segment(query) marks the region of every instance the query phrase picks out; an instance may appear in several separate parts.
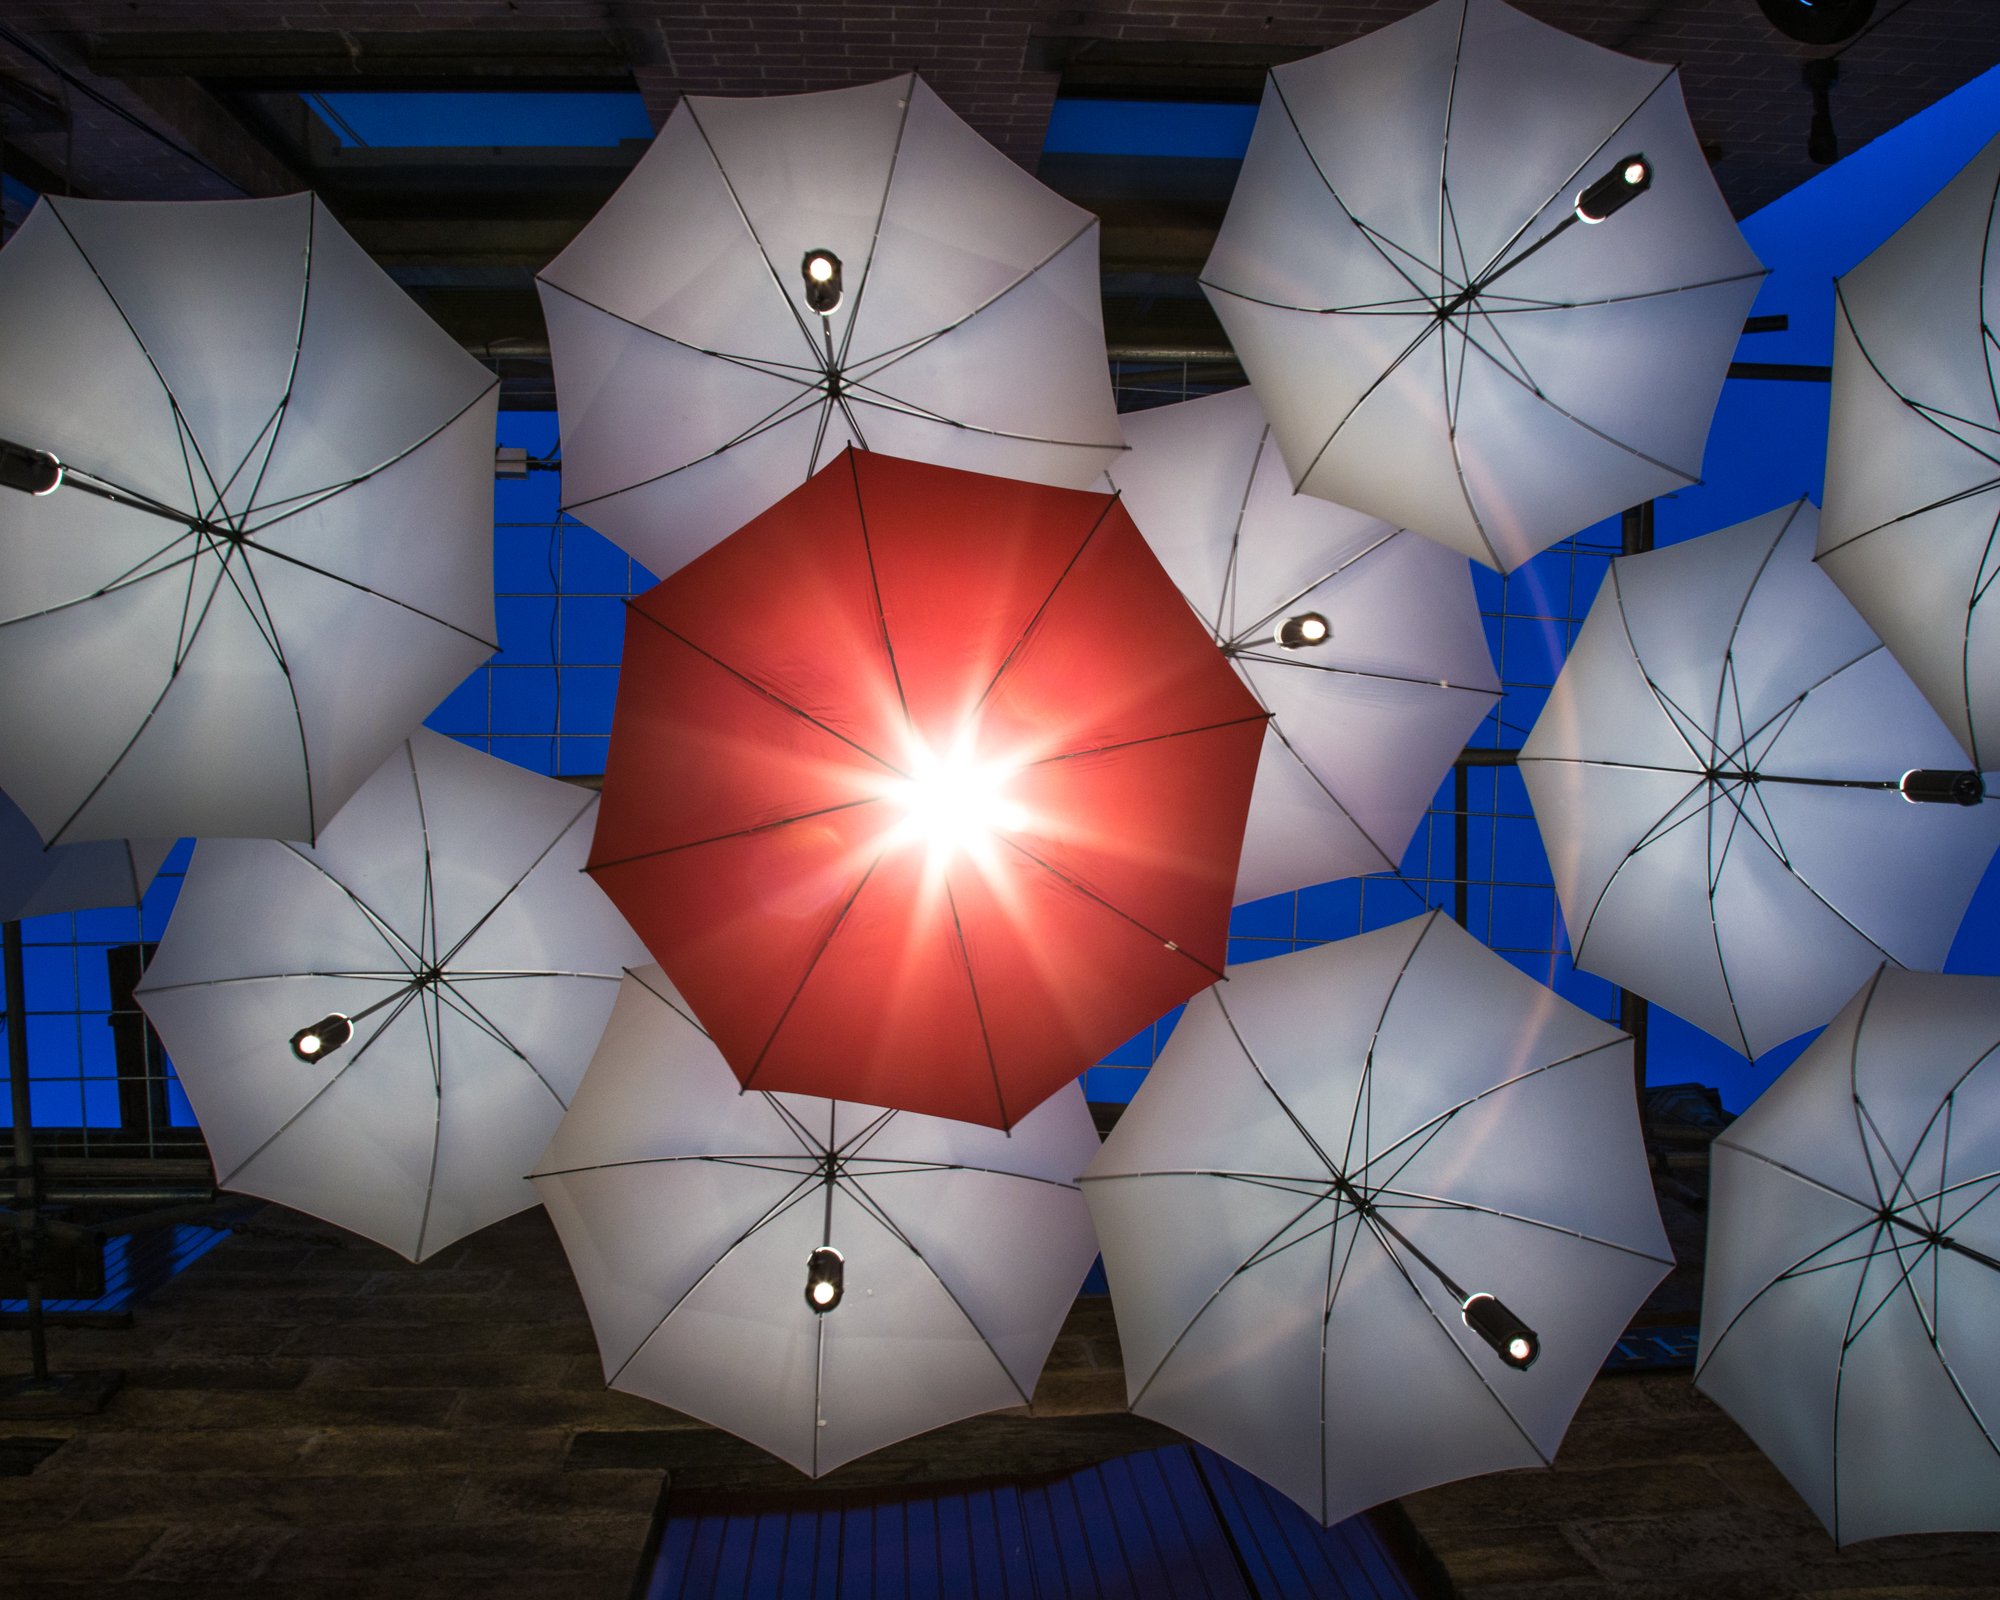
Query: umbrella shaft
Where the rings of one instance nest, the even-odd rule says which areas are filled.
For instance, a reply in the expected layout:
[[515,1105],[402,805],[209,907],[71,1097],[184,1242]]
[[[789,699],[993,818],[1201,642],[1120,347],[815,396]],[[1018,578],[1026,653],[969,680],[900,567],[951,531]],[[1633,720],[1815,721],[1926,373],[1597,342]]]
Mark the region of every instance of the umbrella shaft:
[[1938,1232],[1926,1229],[1901,1214],[1891,1212],[1883,1215],[1882,1220],[1896,1225],[1922,1238],[1940,1248],[1950,1250],[1995,1271],[2000,1271],[2000,1261]]

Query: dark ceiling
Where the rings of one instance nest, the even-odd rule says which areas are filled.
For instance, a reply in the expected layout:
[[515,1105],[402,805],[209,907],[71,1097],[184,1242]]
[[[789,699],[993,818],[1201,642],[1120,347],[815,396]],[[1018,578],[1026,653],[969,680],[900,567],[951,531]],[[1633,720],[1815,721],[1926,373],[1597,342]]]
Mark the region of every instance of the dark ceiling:
[[[618,183],[642,150],[341,150],[296,99],[301,89],[639,88],[656,126],[681,94],[789,93],[835,87],[914,69],[991,141],[1102,218],[1108,340],[1114,355],[1228,362],[1227,348],[1194,283],[1226,203],[1234,162],[1039,155],[1056,94],[1255,100],[1266,67],[1344,42],[1419,8],[1415,0],[1109,0],[1105,3],[799,3],[787,0],[321,0],[308,7],[291,0],[9,0],[0,7],[0,138],[7,170],[39,189],[103,197],[204,198],[317,189],[350,230],[447,328],[502,369],[510,404],[550,404],[546,344],[531,280]],[[1842,150],[1851,151],[2000,61],[2000,5],[1990,0],[1878,0],[1868,29],[1843,45],[1806,46],[1779,33],[1752,0],[1521,0],[1521,9],[1597,44],[1679,67],[1694,123],[1734,211],[1744,216],[1810,176],[1808,60],[1837,57],[1831,104]]]

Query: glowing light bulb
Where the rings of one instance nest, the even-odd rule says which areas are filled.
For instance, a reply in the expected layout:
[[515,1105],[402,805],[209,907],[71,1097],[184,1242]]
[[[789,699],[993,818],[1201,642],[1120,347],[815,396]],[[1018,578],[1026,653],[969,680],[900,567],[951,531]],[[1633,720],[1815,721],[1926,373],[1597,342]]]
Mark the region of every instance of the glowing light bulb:
[[831,1281],[821,1281],[812,1286],[811,1293],[814,1304],[822,1306],[830,1306],[838,1293]]
[[829,282],[833,275],[833,265],[827,257],[817,255],[809,259],[807,266],[807,273],[813,281],[821,283]]
[[896,832],[904,842],[921,843],[935,858],[982,850],[994,835],[1023,827],[1027,814],[1003,792],[1014,770],[1003,764],[979,761],[964,742],[942,755],[920,749],[910,763],[910,777],[892,787],[891,797],[903,810]]

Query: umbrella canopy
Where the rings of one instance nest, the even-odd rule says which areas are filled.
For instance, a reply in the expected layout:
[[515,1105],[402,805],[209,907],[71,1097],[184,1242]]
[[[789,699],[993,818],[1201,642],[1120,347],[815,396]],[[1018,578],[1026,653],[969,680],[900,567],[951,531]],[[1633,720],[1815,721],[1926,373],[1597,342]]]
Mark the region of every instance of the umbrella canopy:
[[1024,1404],[1097,1250],[1075,1178],[1099,1145],[1088,1109],[1074,1083],[1004,1135],[964,1123],[803,1096],[739,1092],[730,1072],[657,966],[628,975],[589,1072],[534,1175],[561,1236],[594,1324],[608,1384],[694,1415],[760,1445],[813,1477],[897,1440],[988,1409]]
[[1256,396],[1248,388],[1137,413],[1125,422],[1131,450],[1113,468],[1115,484],[1154,551],[1254,695],[1272,713],[1250,807],[1235,897],[1244,901],[1330,879],[1395,868],[1446,770],[1500,693],[1465,560],[1433,543],[1327,501],[1295,495]]
[[1070,487],[1090,485],[1121,443],[1104,355],[1096,218],[1046,189],[971,130],[913,73],[883,82],[814,94],[757,98],[683,97],[640,164],[600,213],[538,277],[556,370],[563,436],[564,506],[658,572],[672,572],[811,476],[847,445]]
[[220,1186],[274,1200],[358,1232],[416,1260],[536,1201],[526,1175],[580,1079],[626,964],[645,959],[636,939],[581,871],[597,798],[420,730],[351,800],[312,848],[270,841],[202,841],[137,998],[167,1047],[208,1142]]
[[808,1093],[1008,1126],[1142,1026],[1221,974],[1230,896],[1264,720],[1113,496],[1037,486],[851,451],[722,545],[632,603],[591,870],[632,922],[747,1087]]
[[1883,968],[1763,1096],[1715,1141],[1697,1385],[1729,1411],[1788,1478],[1840,1544],[1903,1532],[2000,1529],[2000,1348],[1992,1334],[2000,1308],[2000,1207],[2000,978],[1907,973]]
[[45,848],[33,825],[6,796],[0,794],[0,922],[106,906],[137,906],[176,840],[109,840]]
[[2000,415],[1989,303],[2000,290],[2000,262],[1992,246],[2000,184],[2000,138],[1994,140],[1903,228],[1839,282],[1825,502],[1818,549],[1819,563],[1874,628],[1978,767],[1996,765],[1995,719],[2000,717],[2000,624],[1983,602],[2000,566]]
[[1736,229],[1689,123],[1673,70],[1587,45],[1494,0],[1443,0],[1335,50],[1273,70],[1231,205],[1202,282],[1266,409],[1296,487],[1423,533],[1503,571],[1600,517],[1699,479],[1705,437],[1733,348],[1763,272]]
[[239,835],[310,839],[437,702],[494,649],[490,518],[496,378],[449,339],[347,236],[312,195],[269,200],[149,204],[44,199],[0,255],[0,437],[18,445],[0,482],[49,492],[0,494],[0,783],[49,843],[130,836]]
[[1666,550],[1615,560],[1518,763],[1545,841],[1576,965],[1649,997],[1751,1056],[1825,1021],[1883,959],[1918,969],[1939,967],[2000,835],[2000,805],[1912,804],[1898,788],[1914,768],[1949,772],[1963,763],[1952,738],[1887,651],[1811,560],[1817,514],[1806,501]]
[[1437,912],[1349,940],[1243,968],[1191,1003],[1151,1075],[1082,1180],[1103,1247],[1133,1409],[1183,1431],[1246,1467],[1329,1524],[1406,1491],[1488,1470],[1546,1464],[1607,1352],[1672,1261],[1652,1193],[1635,1110],[1630,1039],[1524,976]]

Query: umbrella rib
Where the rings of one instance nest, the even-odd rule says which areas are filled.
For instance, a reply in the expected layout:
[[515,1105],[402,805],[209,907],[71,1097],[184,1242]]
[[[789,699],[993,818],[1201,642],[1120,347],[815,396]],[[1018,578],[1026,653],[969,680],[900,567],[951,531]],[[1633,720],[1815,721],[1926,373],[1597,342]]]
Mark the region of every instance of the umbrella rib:
[[200,443],[187,425],[177,398],[167,382],[147,344],[83,245],[71,229],[60,206],[51,203],[49,209],[78,255],[127,329],[167,400],[179,434],[185,464],[188,446],[193,446],[193,460],[199,464],[211,491],[215,490],[215,480],[202,453]]
[[775,407],[731,438],[702,455],[660,472],[599,494],[564,503],[560,509],[568,515],[663,482],[672,477],[700,466],[753,439],[787,425],[823,403],[823,390],[815,385],[799,381],[799,391],[788,396]]
[[1768,267],[1751,271],[1657,289],[1602,296],[1586,300],[1551,300],[1503,293],[1481,294],[1479,307],[1481,315],[1489,318],[1547,311],[1564,311],[1633,303],[1728,286],[1752,280],[1761,280],[1769,275]]
[[795,824],[881,803],[878,796],[840,803],[768,822],[759,823],[725,833],[591,864],[586,870],[594,874],[638,862],[656,859],[707,845],[752,837]]
[[810,1161],[814,1159],[808,1153],[796,1156],[736,1154],[691,1153],[687,1154],[638,1157],[583,1164],[577,1166],[538,1170],[530,1175],[535,1178],[554,1178],[635,1167],[697,1163],[734,1166],[804,1178],[815,1178],[823,1175],[818,1163],[806,1169],[775,1163]]
[[1335,1257],[1339,1249],[1338,1208],[1329,1234],[1328,1279],[1320,1322],[1319,1381],[1319,1457],[1321,1481],[1321,1522],[1329,1525],[1328,1505],[1330,1490],[1326,1463],[1327,1447],[1327,1358],[1331,1319],[1339,1292],[1343,1287],[1363,1230],[1359,1225],[1349,1230],[1345,1252],[1341,1253],[1337,1273],[1335,1269]]
[[854,498],[854,508],[869,579],[869,587],[877,633],[885,653],[898,700],[898,706],[906,731],[911,728],[909,706],[893,640],[888,626],[864,498],[859,479],[858,461],[850,455],[848,461],[849,479]]
[[797,984],[785,1003],[746,1075],[741,1078],[742,1088],[746,1090],[752,1086],[778,1036],[815,972],[882,859],[879,853],[861,875],[808,960]]
[[1364,1178],[1372,1167],[1414,1140],[1427,1137],[1441,1124],[1485,1099],[1559,1068],[1586,1061],[1591,1057],[1629,1042],[1629,1036],[1621,1033],[1612,1038],[1526,1070],[1504,1079],[1450,1106],[1382,1148],[1371,1153],[1349,1176],[1351,1181]]
[[1384,870],[1393,870],[1396,865],[1395,859],[1360,820],[1346,806],[1342,800],[1292,743],[1273,714],[1268,723],[1268,731],[1276,737],[1285,752],[1362,839],[1376,852]]
[[1391,1245],[1379,1224],[1364,1214],[1363,1220],[1417,1301],[1431,1318],[1448,1345],[1507,1418],[1543,1465],[1551,1465],[1551,1458],[1541,1448],[1490,1383],[1484,1373],[1460,1344],[1412,1276],[1408,1268]]
[[[1483,516],[1474,501],[1458,439],[1458,420],[1463,404],[1463,392],[1468,370],[1467,350],[1475,345],[1462,319],[1446,318],[1441,321],[1438,340],[1440,363],[1440,397],[1446,413],[1446,440],[1453,467],[1454,480],[1474,531],[1487,551],[1494,568],[1504,570],[1505,564],[1488,534]],[[1455,380],[1451,372],[1451,340],[1454,333],[1459,340],[1458,369]]]
[[1414,1191],[1375,1186],[1370,1189],[1371,1202],[1381,1209],[1399,1209],[1383,1205],[1378,1197],[1386,1194],[1412,1203],[1408,1208],[1414,1210],[1453,1210],[1485,1215],[1566,1236],[1582,1242],[1671,1267],[1676,1264],[1673,1255],[1662,1257],[1648,1250],[1585,1232],[1579,1229],[1490,1206]]
[[442,1081],[443,1051],[442,1018],[436,1011],[437,998],[434,992],[421,998],[418,1008],[424,1024],[427,1049],[432,1067],[436,1097],[434,1112],[433,1141],[424,1199],[414,1252],[416,1258],[421,1259],[435,1192],[442,1128]]
[[443,967],[456,958],[508,900],[520,890],[526,881],[575,828],[596,801],[596,795],[586,794],[578,809],[499,896],[450,947],[436,958],[436,965]]
[[1005,836],[1002,842],[1066,887],[1162,945],[1169,952],[1184,958],[1219,981],[1225,976],[1223,972],[1116,905],[1023,844],[1017,837]]
[[[187,530],[177,534],[165,545],[135,563],[91,592],[30,612],[0,619],[0,628],[51,616],[154,579],[169,576],[177,567],[197,565],[204,547],[200,537]],[[193,549],[150,571],[141,570],[165,556],[185,540],[193,540]]]
[[886,370],[963,326],[1032,278],[1100,224],[1095,214],[1085,213],[1085,219],[1074,233],[982,303],[941,328],[859,360],[855,365],[858,375],[855,382],[871,382]]
[[386,1015],[354,1053],[313,1095],[248,1154],[216,1178],[216,1188],[224,1189],[318,1103],[345,1075],[356,1067],[372,1046],[407,1009],[416,992],[412,990],[400,997]]
[[950,1162],[922,1162],[897,1158],[843,1158],[842,1165],[850,1171],[858,1160],[870,1168],[865,1175],[872,1181],[889,1177],[937,1172],[961,1172],[997,1176],[1081,1193],[1078,1181],[1052,1178],[1006,1169]]
[[843,368],[846,364],[886,214],[918,81],[917,72],[908,73],[894,140],[884,172],[882,192],[856,286],[836,365]]
[[885,1109],[842,1143],[827,1151],[843,1163],[858,1156],[901,1113],[892,1109]]
[[852,749],[896,777],[907,778],[908,774],[856,741],[787,700],[745,673],[699,645],[673,627],[636,604],[631,604],[628,611],[652,624],[670,637],[702,657],[777,707]]
[[1245,649],[1235,652],[1236,659],[1275,667],[1420,687],[1476,694],[1500,699],[1505,691],[1433,678],[1364,668],[1344,667],[1275,656]]
[[1252,1173],[1207,1168],[1183,1169],[1154,1169],[1117,1173],[1088,1174],[1078,1179],[1079,1184],[1163,1177],[1198,1177],[1238,1182],[1301,1196],[1325,1197],[1327,1180],[1323,1177]]
[[1100,531],[1117,501],[1106,497],[1077,546],[1031,615],[1022,626],[1018,636],[967,714],[976,718],[983,709],[1002,679],[1022,653],[1056,596]]
[[[1807,1268],[1806,1264],[1864,1233],[1871,1227],[1884,1227],[1872,1213],[1853,1227],[1800,1256],[1788,1267],[1773,1276],[1735,1311],[1712,1342],[1704,1340],[1707,1346],[1693,1375],[1697,1384],[1731,1333],[1755,1305],[1781,1284],[1821,1268]],[[1826,1269],[1870,1261],[1881,1250],[1871,1247],[1864,1255],[1822,1264]],[[1740,1154],[1753,1155],[1758,1154],[1739,1146],[1728,1146]],[[1794,1177],[1804,1177],[1778,1163],[1771,1162]],[[1849,1199],[1847,1195],[1828,1189],[1838,1198]],[[1814,1180],[1804,1179],[1816,1187],[1827,1188]]]
[[1324,1201],[1324,1195],[1313,1197],[1227,1273],[1166,1348],[1143,1383],[1131,1394],[1129,1408],[1136,1411],[1147,1392],[1202,1316],[1211,1308],[1235,1279],[1240,1274],[1268,1248]]
[[1215,990],[1213,996],[1216,1006],[1243,1056],[1244,1060],[1275,1103],[1326,1170],[1329,1176],[1338,1176],[1341,1171],[1324,1148],[1271,1083],[1238,1027],[1220,991]]
[[1062,762],[1109,754],[1173,739],[1186,738],[1250,724],[1270,722],[1271,712],[1260,711],[1251,715],[1227,719],[1223,721],[1073,749],[1023,763],[1021,770],[1029,770]]
[[993,1345],[991,1338],[980,1325],[952,1287],[934,1267],[883,1206],[854,1180],[844,1177],[836,1181],[839,1187],[896,1240],[905,1246],[944,1292],[1003,1372],[1009,1385],[1024,1405],[1032,1403],[1031,1393],[1023,1388]]
[[[798,1143],[806,1157],[819,1161],[830,1153],[825,1143],[815,1136],[800,1117],[780,1101],[777,1096],[765,1091],[759,1091],[768,1107],[777,1117]],[[772,1159],[797,1159],[794,1157],[775,1157]]]
[[[1227,635],[1224,618],[1232,615],[1238,581],[1242,542],[1250,498],[1255,488],[1259,468],[1270,439],[1270,424],[1265,420],[1259,431],[1251,453],[1249,469],[1244,477],[1242,494],[1232,523],[1221,588],[1216,598],[1216,612],[1211,624],[1211,632],[1219,644]],[[1113,490],[1119,493],[1114,479]]]
[[[260,431],[259,440],[267,430],[271,437],[255,481],[251,487],[243,516],[246,521],[268,473],[294,392],[302,353],[312,284],[312,272],[317,219],[321,203],[316,194],[309,197],[305,228],[305,245],[299,308],[292,355],[283,390],[272,417]],[[239,476],[257,447],[254,441],[249,451],[232,474],[230,484]],[[224,485],[221,493],[226,494],[230,485]]]
[[[1355,1154],[1357,1134],[1361,1141],[1362,1163],[1349,1178],[1363,1174],[1378,1155],[1369,1149],[1373,1139],[1372,1100],[1375,1053],[1394,997],[1425,939],[1435,928],[1438,914],[1434,909],[1428,915],[1387,986],[1363,1056],[1362,1070],[1343,1148],[1343,1162],[1351,1162]],[[1329,1161],[1329,1170],[1341,1171]]]
[[945,898],[950,911],[953,936],[973,1007],[983,1051],[991,1079],[999,1125],[1003,1128],[1012,1127],[996,1056],[956,898],[947,874],[944,882]]
[[718,1255],[715,1260],[670,1304],[647,1333],[636,1342],[632,1350],[606,1380],[607,1387],[614,1387],[626,1369],[677,1310],[748,1239],[801,1202],[806,1196],[819,1188],[821,1180],[818,1172],[806,1176],[770,1206]]
[[[1264,638],[1272,620],[1303,602],[1317,590],[1349,571],[1367,557],[1390,546],[1405,530],[1385,526],[1386,531],[1358,549],[1340,557],[1334,566],[1267,610],[1255,621],[1243,628],[1224,630],[1220,610],[1213,630],[1219,643],[1226,639],[1236,646],[1253,637]],[[1238,509],[1232,534],[1228,562],[1228,585],[1234,585],[1242,530],[1255,477],[1254,461],[1251,477],[1246,481],[1243,500]],[[1264,443],[1270,437],[1267,423],[1259,440],[1257,460],[1261,461]]]
[[718,176],[725,188],[752,242],[765,265],[773,288],[777,293],[805,342],[809,351],[813,349],[813,339],[805,320],[787,292],[782,278],[710,139],[692,100],[684,98],[682,102],[714,165]]
[[[252,621],[272,651],[285,685],[297,734],[300,763],[304,778],[307,838],[317,838],[319,827],[316,792],[313,781],[309,742],[297,683],[277,632],[277,625],[245,545],[242,566],[257,599],[254,609],[232,575],[232,584],[250,612]],[[230,562],[225,559],[224,572],[229,574]],[[257,623],[261,612],[262,624]]]
[[348,885],[336,876],[304,849],[288,841],[276,841],[279,845],[322,876],[350,901],[389,948],[390,953],[406,963],[421,963],[421,953],[398,933],[391,922],[367,903]]
[[[89,806],[131,753],[149,728],[177,681],[186,656],[213,606],[223,576],[219,571],[215,583],[211,588],[192,630],[187,630],[185,648],[177,641],[175,663],[157,697],[147,710],[129,739],[70,813],[48,838],[49,847],[63,842],[63,836]],[[189,593],[190,599],[198,567],[191,562],[189,573]],[[186,628],[185,618],[188,601],[184,600],[182,628]]]
[[844,409],[849,401],[920,420],[932,422],[964,432],[1055,447],[1097,451],[1127,448],[1119,445],[1090,441],[1066,440],[1028,434],[961,421],[899,397],[853,382],[845,385],[842,403]]
[[559,1109],[567,1110],[567,1102],[536,1065],[485,1013],[456,991],[450,983],[441,980],[435,987],[441,1005],[449,1007],[517,1059],[549,1093]]
[[[1651,824],[1626,852],[1598,890],[1572,944],[1573,957],[1580,963],[1597,915],[1623,871],[1644,849],[1697,818],[1708,814],[1711,802],[1706,801],[1669,824],[1667,820],[1705,786],[1706,779],[1697,777],[1658,820]],[[1592,762],[1579,761],[1580,765],[1598,765]],[[1659,769],[1670,773],[1678,769]]]

